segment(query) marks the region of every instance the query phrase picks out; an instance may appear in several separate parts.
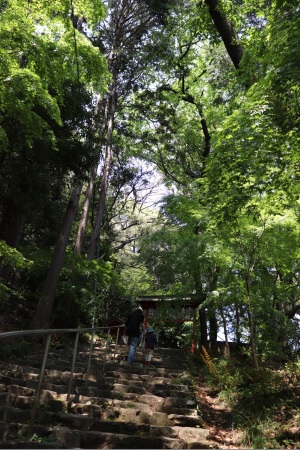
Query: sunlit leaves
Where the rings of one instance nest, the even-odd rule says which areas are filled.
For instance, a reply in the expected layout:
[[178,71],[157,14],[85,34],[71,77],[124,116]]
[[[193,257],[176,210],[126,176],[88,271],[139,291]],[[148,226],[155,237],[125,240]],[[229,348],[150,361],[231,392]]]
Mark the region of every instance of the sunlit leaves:
[[[73,28],[70,16],[71,12],[71,5],[69,1],[58,1],[50,2],[33,0],[29,2],[23,1],[9,0],[0,12],[0,38],[1,44],[0,57],[0,100],[2,115],[15,118],[23,127],[26,138],[30,145],[34,133],[42,134],[48,128],[45,135],[54,143],[54,136],[44,118],[37,112],[40,106],[45,112],[49,118],[59,124],[61,123],[59,107],[63,97],[63,86],[67,79],[77,83],[78,79],[89,88],[104,91],[108,81],[107,70],[105,61],[98,49],[93,47],[89,40]],[[87,17],[91,16],[92,3],[81,0],[78,4],[78,14],[82,14],[85,6],[87,9]],[[97,5],[94,20],[104,16],[103,6],[99,1]]]
[[12,248],[5,243],[4,241],[0,241],[0,265],[4,265],[8,264],[15,268],[28,268],[31,266],[32,262],[24,257],[19,251],[14,248]]
[[48,133],[49,139],[55,141],[54,135],[50,127],[34,109],[40,107],[54,120],[61,125],[60,112],[57,103],[53,97],[45,90],[41,78],[28,69],[15,69],[11,71],[10,76],[6,78],[4,82],[6,86],[5,92],[2,98],[2,104],[6,109],[6,116],[12,118],[17,117],[24,131],[28,144],[31,145],[33,140],[37,138],[41,138],[44,132]]

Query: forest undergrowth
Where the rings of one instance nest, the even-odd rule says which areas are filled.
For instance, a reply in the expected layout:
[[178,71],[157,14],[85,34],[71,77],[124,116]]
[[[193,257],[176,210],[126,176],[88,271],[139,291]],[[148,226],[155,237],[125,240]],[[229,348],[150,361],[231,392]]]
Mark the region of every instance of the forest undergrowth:
[[207,351],[203,350],[194,356],[191,363],[198,398],[199,414],[203,420],[203,425],[210,430],[212,439],[219,448],[294,449],[300,449],[300,360],[296,358],[293,362],[279,363],[265,363],[258,369],[253,369],[245,356],[236,356],[212,358]]

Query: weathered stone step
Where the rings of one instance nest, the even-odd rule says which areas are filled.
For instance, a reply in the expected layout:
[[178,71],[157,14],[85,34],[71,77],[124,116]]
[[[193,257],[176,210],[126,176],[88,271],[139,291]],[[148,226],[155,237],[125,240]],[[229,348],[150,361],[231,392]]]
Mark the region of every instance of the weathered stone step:
[[[177,438],[172,438],[161,435],[154,436],[150,435],[146,436],[140,435],[134,435],[111,433],[96,432],[91,431],[82,435],[81,448],[96,448],[135,449],[179,449],[188,448],[185,440],[179,437]],[[197,448],[207,448],[207,441],[203,438],[201,442],[195,440],[192,444],[197,444]]]
[[[183,434],[181,426],[170,426],[169,425],[161,426],[148,423],[138,423],[103,420],[96,420],[89,417],[85,417],[76,415],[72,415],[60,415],[59,419],[62,425],[66,425],[70,428],[74,429],[75,428],[83,430],[128,434],[147,433],[151,436],[162,436],[172,438],[180,438]],[[209,431],[200,428],[186,427],[185,434],[190,434],[198,441],[205,439],[209,436]]]
[[180,449],[184,448],[185,444],[184,440],[164,437],[157,437],[136,435],[132,435],[112,433],[107,433],[94,431],[90,431],[83,433],[75,433],[71,435],[68,429],[65,430],[59,429],[53,432],[59,438],[62,443],[67,445],[72,448],[107,449],[107,448],[118,449]]
[[7,440],[4,442],[0,442],[0,449],[65,449],[69,448],[67,446],[63,446],[61,443],[57,442],[43,442],[21,441],[7,441]]
[[[116,422],[98,421],[96,425],[98,429],[91,430],[84,427],[77,429],[66,427],[62,425],[49,428],[34,426],[33,431],[36,441],[14,441],[6,440],[4,446],[0,443],[0,448],[82,448],[110,448],[121,449],[125,448],[140,449],[160,449],[209,448],[208,435],[208,431],[199,429],[175,427],[150,425],[123,424]],[[8,433],[14,431],[8,426],[0,422],[0,430],[4,430]],[[26,432],[26,427],[24,428],[18,432]],[[72,422],[67,424],[72,427]]]
[[[73,355],[65,351],[51,352],[46,369],[34,428],[34,432],[42,443],[50,441],[50,448],[209,448],[208,432],[201,429],[201,420],[197,413],[193,384],[188,369],[186,354],[180,350],[156,349],[151,365],[144,365],[144,349],[138,349],[133,367],[129,367],[126,358],[128,346],[120,347],[108,346],[107,353],[103,346],[97,345],[93,355],[88,379],[86,379],[88,348],[79,352],[73,376],[70,402],[67,404],[67,394],[69,389],[70,371]],[[41,442],[35,442],[27,446],[14,447],[13,438],[22,439],[22,434],[30,422],[32,406],[35,400],[35,390],[39,381],[41,362],[33,355],[29,358],[20,358],[1,371],[0,380],[0,429],[0,438],[2,427],[6,432],[5,439],[10,438],[2,448],[45,448],[36,446]],[[103,362],[105,352],[107,359],[104,366]]]
[[[163,376],[166,378],[175,378],[180,376],[185,377],[189,376],[188,371],[184,371],[178,367],[174,368],[149,366],[145,366],[139,363],[135,363],[132,368],[128,368],[125,361],[119,362],[107,362],[105,368],[105,373],[109,376],[114,376],[114,373],[119,373],[123,371],[131,373],[145,373],[154,376]],[[24,380],[35,380],[39,379],[40,361],[31,360],[32,365],[28,366],[29,361],[25,361],[18,359],[16,363],[11,371],[5,375],[2,375],[2,379],[5,380],[4,376],[17,377],[21,373],[27,373],[27,375],[21,378]],[[50,361],[46,368],[45,374],[49,376],[62,377],[63,380],[70,377],[71,364],[57,363],[53,366]],[[74,376],[73,374],[74,379],[84,379],[87,368],[85,365],[80,365],[76,362]],[[97,377],[98,374],[103,373],[103,369],[102,364],[90,367],[90,378]],[[22,366],[22,362],[27,364],[26,366]]]
[[[105,424],[113,419],[113,423],[117,423],[116,428],[120,432],[125,432],[127,426],[132,429],[132,433],[139,431],[145,431],[144,423],[145,419],[149,429],[150,425],[161,425],[168,426],[172,425],[172,421],[169,420],[166,414],[158,412],[151,412],[148,408],[143,406],[143,408],[134,409],[118,408],[98,408],[97,414],[89,415],[84,415],[85,412],[91,413],[91,409],[81,406],[79,408],[73,407],[72,410],[82,414],[76,414],[61,412],[56,413],[49,411],[38,411],[34,428],[34,432],[42,437],[46,435],[52,427],[60,425],[67,426],[71,429],[82,430],[111,431],[105,428]],[[0,417],[1,423],[9,424],[14,422],[22,424],[27,427],[31,418],[31,410],[24,410],[10,406],[0,409]],[[46,426],[47,428],[40,428]]]
[[[155,388],[151,390],[151,386],[148,385],[148,390],[140,386],[132,386],[130,383],[126,384],[117,383],[114,385],[106,385],[107,389],[98,389],[96,384],[93,386],[85,386],[76,388],[76,395],[72,394],[71,400],[74,401],[76,396],[79,402],[87,403],[91,400],[97,402],[102,398],[120,400],[124,399],[136,401],[137,398],[141,403],[153,402],[157,405],[161,403],[160,398],[164,398],[164,411],[169,412],[170,408],[174,407],[179,408],[195,407],[195,403],[193,400],[193,392],[189,391],[178,391],[171,389],[169,385],[156,383]],[[9,396],[13,395],[15,399],[15,403],[23,409],[31,408],[34,400],[34,389],[27,387],[15,385],[8,385],[10,386],[1,385],[1,390],[6,389]],[[61,400],[66,401],[68,386],[64,385],[54,385],[44,384],[44,388],[41,393],[41,402],[45,402],[56,399],[59,394]],[[2,404],[7,403],[7,397],[2,395]],[[147,390],[152,395],[146,395]],[[177,395],[173,397],[170,393]],[[183,384],[182,389],[186,388]],[[163,385],[164,389],[160,389]],[[35,384],[37,382],[30,382]]]
[[[196,402],[192,399],[172,397],[164,397],[148,394],[121,393],[112,391],[103,391],[107,396],[73,394],[71,396],[72,403],[93,404],[106,407],[123,408],[134,408],[140,411],[146,411],[150,413],[152,410],[170,413],[172,410],[177,412],[182,411],[182,414],[190,414],[190,411],[196,407]],[[67,402],[67,394],[61,394],[58,400],[56,391],[46,391],[42,390],[40,400],[40,408],[59,410],[66,408]],[[23,410],[30,410],[34,403],[34,396],[26,396],[22,395],[12,396],[8,392],[6,404],[10,404]]]
[[166,369],[163,367],[145,366],[139,363],[133,364],[133,367],[129,367],[124,360],[119,364],[107,364],[105,369],[105,373],[109,376],[122,376],[122,373],[135,374],[143,374],[150,375],[154,377],[177,378],[181,377],[186,378],[190,377],[190,376],[188,371],[183,371],[179,369]]
[[[93,388],[96,390],[119,390],[126,392],[145,393],[145,389],[151,392],[157,391],[159,395],[168,395],[162,391],[173,392],[193,392],[193,387],[186,384],[180,385],[177,379],[171,380],[167,383],[165,377],[158,377],[152,378],[153,382],[149,383],[149,376],[139,376],[127,372],[122,373],[109,373],[116,376],[102,376],[98,381],[89,380],[85,381],[82,373],[75,373],[72,383],[72,388],[85,389],[92,392]],[[33,395],[34,391],[38,384],[38,376],[34,374],[34,379],[31,379],[30,374],[26,373],[26,380],[2,376],[0,387],[0,393],[8,390],[8,385],[15,386],[14,388],[10,388],[11,393],[13,389],[17,395],[22,395],[25,391],[27,395]],[[60,372],[56,371],[47,371],[43,383],[43,389],[51,391],[55,391],[59,394],[64,394],[68,392],[70,376],[70,372]],[[22,392],[22,386],[24,389]]]

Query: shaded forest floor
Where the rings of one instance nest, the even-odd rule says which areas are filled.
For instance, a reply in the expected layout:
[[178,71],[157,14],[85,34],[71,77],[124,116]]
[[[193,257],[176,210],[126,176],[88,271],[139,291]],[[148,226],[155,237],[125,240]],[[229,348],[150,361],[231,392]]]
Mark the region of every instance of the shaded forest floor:
[[216,444],[216,448],[245,448],[242,444],[244,440],[244,433],[235,429],[234,426],[234,418],[229,406],[220,400],[217,395],[210,391],[210,389],[202,385],[197,387],[197,396],[200,410],[200,414],[204,428],[209,429],[210,433],[210,440]]
[[[240,449],[244,448],[295,449],[300,449],[300,385],[299,370],[290,376],[287,373],[285,383],[275,387],[271,382],[273,374],[275,382],[285,377],[283,370],[277,370],[272,371],[267,370],[268,380],[259,380],[251,386],[229,386],[225,389],[219,389],[213,386],[211,380],[207,380],[202,374],[195,377],[195,382],[200,415],[204,428],[210,429],[210,438],[217,448]],[[280,377],[277,376],[280,371]]]

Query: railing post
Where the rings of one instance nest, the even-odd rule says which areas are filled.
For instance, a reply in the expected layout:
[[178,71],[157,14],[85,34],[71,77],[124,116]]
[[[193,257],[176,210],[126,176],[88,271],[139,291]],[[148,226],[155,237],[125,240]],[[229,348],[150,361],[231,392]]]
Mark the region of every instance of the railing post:
[[73,375],[75,367],[76,357],[77,353],[78,343],[80,331],[79,331],[77,332],[76,333],[75,342],[74,347],[72,364],[70,376],[69,387],[67,397],[67,403],[69,403],[70,399],[71,389],[72,387]]
[[93,329],[91,336],[91,340],[89,350],[89,355],[87,367],[86,373],[86,377],[84,385],[85,383],[86,386],[89,377],[90,371],[91,359],[93,347],[94,341],[94,336],[95,332]]
[[40,397],[41,389],[45,370],[51,342],[52,333],[48,333],[46,343],[43,361],[40,374],[39,382],[35,392],[35,399],[32,410],[30,424],[29,423],[28,433],[29,437],[32,434],[34,422],[36,417],[37,409]]
[[107,336],[105,349],[104,356],[103,366],[103,370],[104,372],[106,362],[106,358],[107,352],[108,343],[110,335],[110,327],[108,330]]
[[113,359],[115,362],[115,357],[117,345],[119,337],[120,328],[119,326],[117,330],[117,334],[116,338],[114,351],[113,355]]

